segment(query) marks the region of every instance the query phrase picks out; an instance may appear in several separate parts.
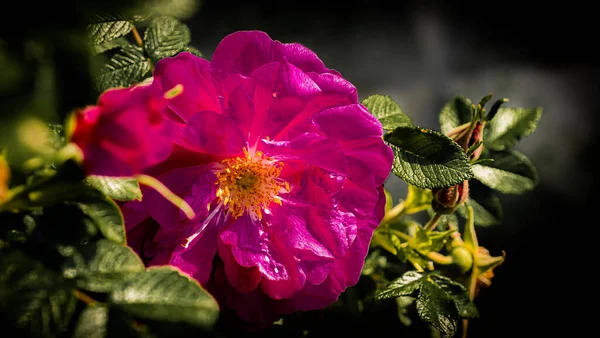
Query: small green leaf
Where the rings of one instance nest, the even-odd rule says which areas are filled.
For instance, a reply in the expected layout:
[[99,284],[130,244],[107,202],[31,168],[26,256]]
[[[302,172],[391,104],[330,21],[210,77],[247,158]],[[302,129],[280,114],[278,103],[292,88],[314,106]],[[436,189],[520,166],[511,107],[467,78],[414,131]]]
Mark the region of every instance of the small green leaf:
[[90,19],[91,23],[87,27],[90,43],[96,45],[116,39],[125,35],[131,31],[133,26],[131,22],[123,19],[123,17],[106,15],[95,15]]
[[435,131],[409,126],[395,128],[393,132],[385,134],[384,139],[391,145],[395,155],[392,171],[399,177],[407,183],[418,187],[431,189],[452,186],[469,179],[473,176],[470,164],[462,148],[449,138]]
[[462,96],[457,96],[450,101],[443,107],[439,117],[440,126],[443,134],[446,134],[453,129],[465,123],[471,122],[473,115],[472,104],[470,100]]
[[123,288],[113,291],[109,297],[111,303],[136,317],[155,320],[162,320],[174,322],[184,322],[206,328],[213,327],[219,315],[219,308],[214,298],[197,283],[174,268],[166,266],[149,269],[128,282]]
[[466,221],[465,228],[463,233],[464,245],[474,256],[477,256],[479,247],[477,235],[474,225],[474,213],[472,207],[466,205]]
[[454,300],[461,318],[469,319],[478,318],[479,316],[479,312],[473,302],[469,298],[468,290],[461,284],[447,277],[436,274],[431,274],[430,278],[448,294]]
[[497,113],[500,107],[505,103],[509,101],[509,99],[507,98],[502,98],[500,99],[499,99],[494,103],[492,107],[488,113],[485,117],[486,122],[487,121],[492,120]]
[[444,338],[452,338],[457,330],[459,319],[459,313],[455,302],[448,294],[445,290],[428,278],[423,278],[420,288],[419,295],[416,302],[417,313],[422,320],[430,324],[440,332]]
[[88,306],[83,310],[78,319],[73,334],[72,338],[103,338],[107,337],[108,309],[107,307],[99,305]]
[[145,50],[152,59],[157,60],[167,57],[173,56],[184,49],[191,40],[189,28],[180,21],[173,17],[167,16],[161,16],[155,18],[151,21],[149,26],[146,30],[144,36],[144,46]]
[[114,40],[108,41],[105,42],[97,45],[93,45],[91,46],[92,50],[92,53],[95,55],[120,47],[123,47],[131,44],[129,42],[126,38],[122,37]]
[[402,212],[403,214],[408,215],[416,213],[427,209],[431,207],[432,195],[431,190],[427,189],[423,189],[409,184],[406,198],[404,202],[404,208]]
[[134,178],[124,177],[116,177],[93,175],[91,175],[86,178],[85,182],[101,192],[105,195],[115,200],[123,201],[142,200],[142,193],[138,181]]
[[0,314],[10,320],[18,328],[32,333],[37,337],[54,337],[60,332],[66,329],[76,308],[77,300],[72,292],[55,273],[36,261],[19,251],[11,251],[0,254]]
[[63,265],[62,271],[65,278],[75,278],[78,287],[95,292],[106,292],[114,290],[122,286],[124,282],[135,277],[145,269],[143,262],[133,251],[130,247],[119,245],[107,240],[102,239],[95,242],[88,244],[78,253],[70,257]]
[[375,300],[380,300],[400,297],[401,296],[413,296],[420,287],[421,279],[425,276],[421,273],[416,271],[408,271],[398,278],[394,280],[387,285],[383,288],[376,291],[375,296]]
[[108,199],[91,199],[82,201],[77,204],[80,209],[92,220],[103,235],[108,239],[119,244],[125,244],[125,230],[123,217],[119,208],[114,202]]
[[120,47],[117,53],[101,68],[99,76],[97,78],[97,89],[101,92],[114,87],[125,87],[143,80],[144,75],[150,71],[150,63],[144,55],[142,49],[136,46],[130,45],[131,46]]
[[405,114],[399,106],[390,96],[377,94],[368,97],[363,100],[362,103],[381,123],[384,129],[389,130],[393,130],[398,127],[403,126],[409,126],[413,124],[409,116]]
[[473,168],[474,177],[486,186],[505,194],[521,194],[532,190],[536,185],[538,181],[538,177],[536,169],[526,156],[516,151],[491,152],[488,156],[494,160],[483,164],[476,164],[472,166]]
[[499,199],[493,190],[492,190],[478,181],[472,179],[469,183],[469,197],[465,204],[461,205],[457,210],[460,215],[465,218],[467,218],[466,205],[469,205],[473,208],[475,225],[482,226],[490,226],[498,224],[502,221],[503,217],[502,207]]
[[523,138],[534,132],[541,117],[543,109],[539,107],[534,109],[518,108],[500,108],[495,116],[488,122],[484,132],[484,143],[487,148],[495,150],[502,150],[513,147]]

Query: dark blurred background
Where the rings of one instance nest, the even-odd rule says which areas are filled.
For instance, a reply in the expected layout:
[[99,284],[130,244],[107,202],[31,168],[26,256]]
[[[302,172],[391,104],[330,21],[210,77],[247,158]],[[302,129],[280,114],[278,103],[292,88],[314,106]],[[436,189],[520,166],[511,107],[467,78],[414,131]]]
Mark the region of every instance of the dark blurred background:
[[[592,193],[598,189],[592,165],[598,120],[600,63],[595,48],[597,20],[591,6],[560,2],[492,1],[384,1],[372,0],[328,2],[323,0],[283,1],[266,0],[255,3],[231,0],[179,0],[173,2],[193,4],[195,9],[178,16],[191,28],[193,45],[209,59],[218,42],[226,35],[238,30],[258,29],[283,42],[300,42],[315,51],[328,67],[339,71],[357,87],[361,99],[375,93],[391,95],[417,125],[438,130],[438,114],[444,103],[459,94],[476,101],[493,91],[494,98],[507,97],[513,107],[544,107],[544,112],[536,132],[522,141],[518,148],[530,158],[538,169],[540,182],[535,191],[519,196],[500,195],[506,218],[496,227],[478,229],[481,243],[495,256],[505,249],[507,261],[497,269],[491,287],[482,291],[476,302],[482,317],[471,322],[469,337],[541,336],[548,333],[572,336],[580,328],[573,309],[573,292],[566,285],[576,278],[575,265],[585,261],[582,242],[592,225],[586,216],[594,213],[595,204]],[[80,52],[69,47],[77,37],[69,34],[71,28],[85,28],[85,16],[97,8],[108,10],[122,6],[129,1],[109,2],[64,1],[60,3],[17,4],[0,24],[0,47],[13,51],[12,57],[20,58],[21,41],[32,36],[49,42],[58,57],[53,61],[58,70],[59,100],[53,103],[59,112],[96,102],[90,83]],[[2,88],[0,133],[7,133],[10,109],[25,100],[16,87]],[[386,186],[397,200],[405,195],[406,184],[391,176]],[[363,325],[364,334],[387,324],[374,321]],[[333,329],[360,329],[348,321]],[[3,78],[11,75],[11,68],[4,61]],[[26,66],[20,72],[30,71]]]

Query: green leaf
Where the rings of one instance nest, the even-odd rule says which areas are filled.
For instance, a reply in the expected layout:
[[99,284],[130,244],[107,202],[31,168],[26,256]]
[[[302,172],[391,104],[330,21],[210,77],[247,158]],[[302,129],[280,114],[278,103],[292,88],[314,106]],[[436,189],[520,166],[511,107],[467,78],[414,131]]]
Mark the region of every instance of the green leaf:
[[144,55],[142,49],[136,46],[131,45],[119,48],[118,52],[101,68],[99,76],[97,78],[97,89],[101,92],[114,87],[125,87],[143,80],[144,75],[150,71],[150,63]]
[[108,309],[107,307],[99,305],[88,306],[83,310],[78,319],[73,334],[72,338],[103,338],[107,337]]
[[490,152],[488,156],[494,160],[483,164],[476,164],[472,166],[474,177],[486,186],[505,194],[521,194],[532,190],[536,185],[538,181],[538,177],[536,169],[526,156],[516,151],[512,151],[494,152]]
[[470,205],[473,209],[474,213],[474,219],[475,225],[482,226],[490,226],[498,224],[503,220],[503,213],[501,203],[495,192],[475,179],[469,182],[469,197],[466,202],[466,203],[460,206],[457,211],[462,217],[467,218],[466,205]]
[[417,227],[415,230],[416,232],[413,238],[413,243],[414,247],[418,248],[421,252],[425,253],[432,252],[436,252],[440,250],[446,242],[448,238],[452,233],[456,231],[455,229],[452,229],[441,232],[435,231],[425,231],[422,227]]
[[184,24],[175,18],[168,16],[161,16],[155,18],[151,21],[149,26],[146,30],[144,36],[144,46],[145,50],[152,59],[157,60],[167,57],[173,56],[184,49],[191,39],[189,28]]
[[390,96],[377,94],[368,97],[363,100],[362,103],[381,123],[384,129],[389,130],[393,130],[398,127],[403,126],[409,126],[413,124],[409,116],[405,114],[399,106]]
[[443,134],[448,134],[449,131],[465,123],[471,122],[473,114],[472,105],[471,101],[469,99],[462,96],[457,96],[450,101],[443,107],[439,117],[440,126]]
[[122,309],[140,318],[178,322],[183,322],[208,328],[214,325],[219,315],[219,308],[213,297],[196,282],[170,267],[163,267],[151,268],[127,283],[123,288],[114,291],[109,295],[110,302]]
[[123,217],[119,208],[114,202],[108,199],[97,198],[80,201],[77,205],[95,224],[100,231],[107,239],[119,244],[125,244],[125,230]]
[[106,15],[95,15],[90,19],[91,23],[87,27],[90,43],[96,45],[116,39],[127,34],[132,30],[133,26],[131,22],[123,19],[123,17]]
[[407,183],[418,187],[431,189],[452,186],[469,179],[473,176],[470,164],[462,148],[449,138],[435,131],[414,127],[406,126],[396,128],[393,132],[385,134],[384,139],[391,144],[395,155],[392,171],[399,177]]
[[189,52],[199,57],[203,57],[203,55],[197,48],[190,46],[185,46],[182,51],[187,52]]
[[419,295],[416,302],[417,313],[422,320],[430,324],[435,328],[440,331],[443,337],[452,338],[456,332],[459,320],[459,313],[455,302],[441,287],[428,278],[424,278],[421,283]]
[[488,122],[484,131],[484,145],[490,149],[497,150],[502,150],[513,147],[523,138],[534,132],[541,117],[543,109],[539,107],[534,109],[518,108],[500,108],[495,116]]
[[126,38],[122,37],[114,40],[109,41],[96,45],[91,45],[92,51],[94,55],[100,54],[113,49],[130,45],[129,40],[128,42]]
[[436,274],[429,274],[430,278],[439,286],[454,300],[461,318],[469,319],[478,318],[479,316],[479,312],[473,302],[469,298],[468,290],[461,284],[447,277]]
[[68,325],[76,308],[77,300],[72,292],[55,273],[19,251],[11,251],[0,254],[0,311],[3,318],[9,319],[18,328],[32,333],[36,336],[51,337],[64,330]]
[[404,208],[402,212],[403,214],[408,215],[416,213],[431,208],[432,195],[431,190],[427,189],[423,189],[409,184],[406,198],[404,202]]
[[93,175],[91,175],[86,178],[85,182],[101,192],[105,195],[115,200],[123,201],[142,200],[142,193],[138,182],[135,178],[123,177],[116,177]]
[[408,271],[398,278],[394,280],[387,285],[383,288],[376,291],[375,296],[375,300],[380,300],[400,297],[401,296],[412,296],[416,293],[420,286],[421,280],[424,276],[422,273],[415,271]]
[[108,292],[120,287],[128,280],[133,278],[145,270],[145,266],[139,257],[133,251],[130,247],[119,245],[107,240],[102,239],[85,246],[80,252],[75,254],[67,259],[62,268],[64,278],[75,278],[78,287],[95,292]]

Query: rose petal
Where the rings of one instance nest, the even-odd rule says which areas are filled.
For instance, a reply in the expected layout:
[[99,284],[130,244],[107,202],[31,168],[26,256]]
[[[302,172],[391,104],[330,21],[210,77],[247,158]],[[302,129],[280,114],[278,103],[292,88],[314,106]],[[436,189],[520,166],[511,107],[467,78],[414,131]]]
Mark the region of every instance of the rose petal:
[[177,96],[169,100],[169,107],[181,118],[186,122],[194,114],[200,111],[208,110],[216,112],[221,112],[221,107],[218,99],[218,95],[214,87],[210,69],[210,63],[204,59],[187,52],[182,52],[173,57],[162,58],[157,64],[153,73],[154,81],[160,84],[164,93],[179,84],[183,86],[183,92]]
[[259,221],[254,221],[246,214],[236,220],[220,234],[220,238],[223,242],[231,247],[232,254],[238,264],[244,267],[257,267],[263,277],[261,284],[263,291],[273,299],[289,298],[305,283],[305,276],[298,271],[295,260],[288,250],[278,239],[271,229]]
[[272,141],[262,140],[261,147],[259,147],[266,155],[280,161],[297,160],[332,172],[344,174],[347,169],[347,164],[346,157],[339,145],[320,135],[313,133],[305,133],[289,141]]
[[[197,219],[205,218],[208,212],[207,207],[210,202],[215,199],[217,185],[215,184],[216,178],[211,166],[194,166],[174,169],[158,176],[157,179],[170,189],[172,192],[181,197],[189,204],[197,215]],[[187,216],[178,208],[168,201],[155,190],[151,189],[145,195],[143,201],[147,204],[147,209],[150,214],[163,228],[170,229],[179,226],[180,222],[187,220]]]
[[194,115],[187,124],[184,134],[185,143],[180,145],[191,150],[207,154],[213,154],[226,157],[237,156],[241,155],[243,149],[246,145],[246,138],[234,120],[224,115],[209,111],[203,111]]

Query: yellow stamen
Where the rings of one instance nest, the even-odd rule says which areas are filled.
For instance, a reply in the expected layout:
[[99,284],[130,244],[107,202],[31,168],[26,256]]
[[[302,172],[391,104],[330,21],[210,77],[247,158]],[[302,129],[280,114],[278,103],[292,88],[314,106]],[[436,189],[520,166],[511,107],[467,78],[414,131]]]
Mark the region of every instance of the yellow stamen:
[[221,162],[225,165],[224,169],[217,173],[217,183],[219,187],[217,190],[216,195],[228,209],[233,218],[237,218],[242,216],[246,210],[261,220],[263,211],[268,209],[271,202],[281,205],[281,198],[277,195],[281,192],[290,192],[290,184],[278,178],[283,168],[283,164],[265,156],[262,152],[258,151],[251,155],[246,148],[243,149],[244,156],[236,158],[226,159]]

